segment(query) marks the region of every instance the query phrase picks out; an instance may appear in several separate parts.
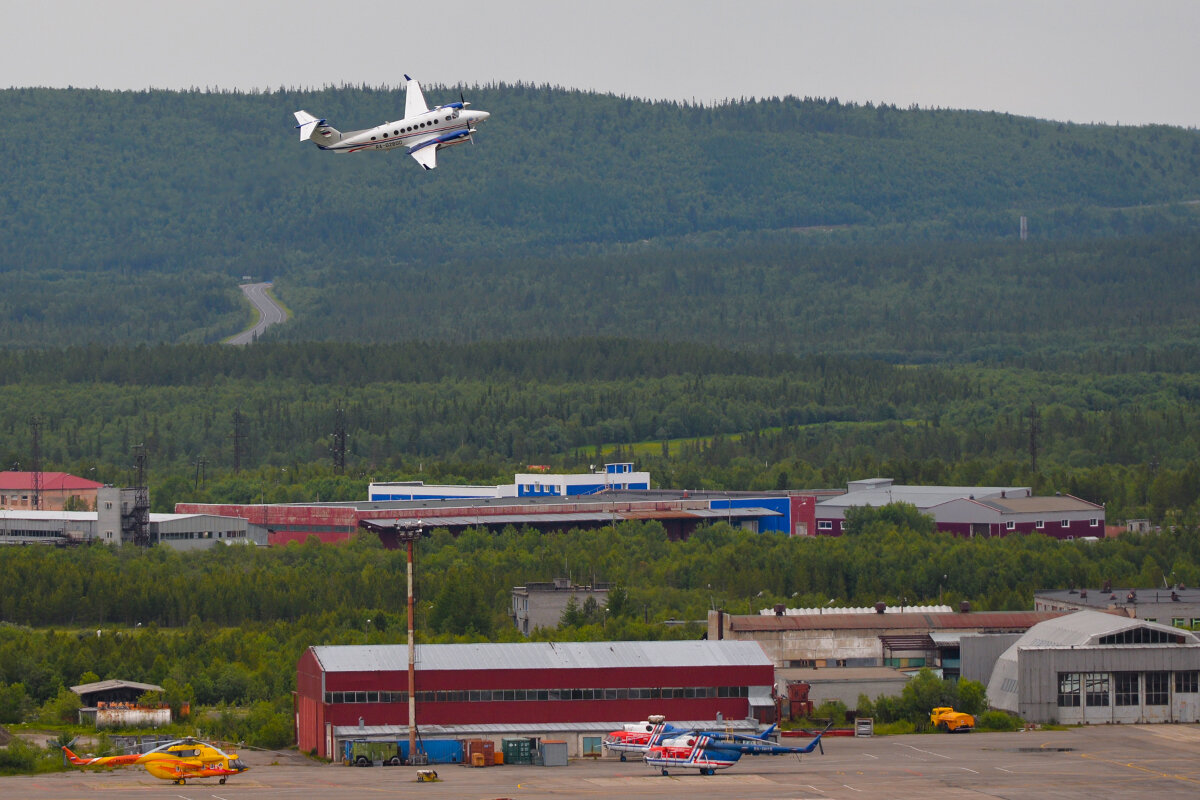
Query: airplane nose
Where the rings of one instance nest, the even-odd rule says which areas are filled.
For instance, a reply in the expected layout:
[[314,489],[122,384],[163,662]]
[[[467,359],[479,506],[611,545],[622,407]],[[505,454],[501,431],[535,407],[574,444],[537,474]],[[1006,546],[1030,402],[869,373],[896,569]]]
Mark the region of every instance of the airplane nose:
[[476,112],[479,116],[479,121],[484,121],[490,117],[490,113],[485,111],[478,111]]

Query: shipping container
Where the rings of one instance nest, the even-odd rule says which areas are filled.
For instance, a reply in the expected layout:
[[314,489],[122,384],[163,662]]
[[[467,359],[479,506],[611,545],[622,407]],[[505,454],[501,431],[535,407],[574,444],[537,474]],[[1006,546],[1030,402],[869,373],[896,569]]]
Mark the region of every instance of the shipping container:
[[508,764],[527,765],[532,764],[532,741],[528,738],[507,738],[502,740],[502,751],[504,762]]

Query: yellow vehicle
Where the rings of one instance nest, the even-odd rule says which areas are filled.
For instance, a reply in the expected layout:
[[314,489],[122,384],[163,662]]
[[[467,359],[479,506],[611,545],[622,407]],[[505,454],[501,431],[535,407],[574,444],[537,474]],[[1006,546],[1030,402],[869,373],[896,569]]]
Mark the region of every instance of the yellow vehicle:
[[939,730],[947,732],[970,732],[975,726],[975,720],[972,715],[956,711],[950,707],[937,707],[932,710],[929,722]]

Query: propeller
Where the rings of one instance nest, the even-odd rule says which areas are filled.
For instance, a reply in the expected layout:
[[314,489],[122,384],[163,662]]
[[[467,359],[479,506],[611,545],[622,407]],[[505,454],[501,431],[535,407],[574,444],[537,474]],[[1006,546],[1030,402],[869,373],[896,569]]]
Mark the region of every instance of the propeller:
[[[467,127],[468,131],[468,137],[472,145],[475,145],[473,134],[476,130],[470,126],[469,122]],[[470,105],[465,99],[463,92],[460,89],[460,101],[464,109]]]

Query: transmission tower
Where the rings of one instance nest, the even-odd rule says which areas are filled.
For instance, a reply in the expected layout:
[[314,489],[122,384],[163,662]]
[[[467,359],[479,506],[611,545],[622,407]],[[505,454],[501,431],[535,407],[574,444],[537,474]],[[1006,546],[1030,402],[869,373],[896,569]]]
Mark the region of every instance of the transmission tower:
[[147,456],[144,444],[134,446],[135,467],[134,486],[134,502],[129,514],[129,521],[128,528],[132,542],[140,546],[146,546],[151,545],[149,527],[149,514],[150,504],[146,473],[147,469]]
[[32,477],[31,508],[35,510],[41,509],[41,487],[42,479],[40,449],[40,433],[42,422],[36,415],[31,417],[29,421],[31,432],[31,471]]
[[231,435],[233,442],[233,470],[235,474],[239,473],[244,452],[246,437],[245,428],[246,420],[239,409],[234,411],[233,416],[233,432]]
[[335,411],[333,442],[330,448],[332,456],[335,474],[343,475],[345,471],[347,440],[345,413],[344,409],[340,403]]

